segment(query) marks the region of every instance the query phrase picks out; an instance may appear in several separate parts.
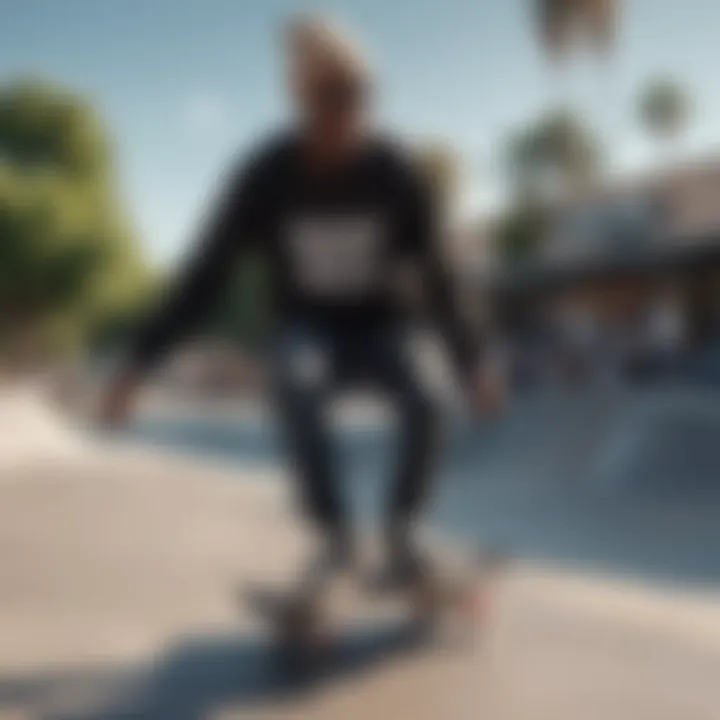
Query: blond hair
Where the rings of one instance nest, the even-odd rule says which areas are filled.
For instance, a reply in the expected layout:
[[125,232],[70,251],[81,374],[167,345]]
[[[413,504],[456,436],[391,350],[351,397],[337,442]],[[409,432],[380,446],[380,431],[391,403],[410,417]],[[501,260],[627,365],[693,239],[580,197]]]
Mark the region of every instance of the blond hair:
[[328,75],[339,76],[346,80],[366,84],[370,78],[368,63],[357,42],[353,40],[344,28],[326,18],[304,16],[294,18],[286,25],[285,36],[288,65],[290,73],[296,81],[306,82]]

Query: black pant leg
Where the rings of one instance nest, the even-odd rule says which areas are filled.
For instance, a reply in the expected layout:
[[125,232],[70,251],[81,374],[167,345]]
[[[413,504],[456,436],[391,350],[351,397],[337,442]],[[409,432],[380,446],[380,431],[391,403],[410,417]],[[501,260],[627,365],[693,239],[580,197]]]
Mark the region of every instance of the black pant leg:
[[326,410],[333,391],[335,363],[331,339],[317,328],[304,325],[293,325],[282,331],[276,359],[276,395],[281,427],[288,447],[290,460],[297,482],[303,509],[320,530],[333,534],[346,533],[345,509],[331,456],[331,438],[326,422]]
[[405,526],[423,510],[432,489],[434,475],[436,470],[440,436],[440,416],[436,402],[417,366],[412,360],[406,331],[402,328],[390,328],[378,343],[377,355],[379,379],[394,406],[399,424],[399,443],[395,473],[390,485],[387,511],[389,526]]

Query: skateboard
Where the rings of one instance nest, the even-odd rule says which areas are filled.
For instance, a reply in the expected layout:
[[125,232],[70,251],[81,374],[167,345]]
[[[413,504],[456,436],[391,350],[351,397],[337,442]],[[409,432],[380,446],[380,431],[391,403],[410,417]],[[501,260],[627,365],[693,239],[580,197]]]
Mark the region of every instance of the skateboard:
[[252,610],[270,630],[274,654],[285,663],[310,667],[315,666],[330,658],[336,645],[334,626],[330,621],[328,608],[322,598],[271,588],[257,587],[245,592],[245,600]]
[[459,564],[440,560],[419,582],[397,590],[396,594],[404,600],[411,613],[411,619],[431,637],[449,626],[459,631],[459,636],[467,638],[475,636],[475,630],[482,628],[488,618],[492,603],[495,582],[510,561],[509,556],[486,548],[481,548],[471,559]]
[[273,651],[286,664],[311,669],[339,661],[343,655],[345,630],[351,624],[332,612],[341,606],[352,606],[351,615],[358,608],[372,611],[384,600],[395,602],[396,610],[391,623],[385,622],[386,630],[391,627],[393,639],[414,646],[438,637],[444,628],[454,628],[459,638],[468,639],[486,621],[491,604],[493,584],[498,575],[507,565],[509,558],[483,549],[469,566],[451,567],[450,563],[438,562],[434,571],[412,585],[390,591],[380,592],[370,589],[364,576],[358,572],[353,573],[355,596],[351,602],[334,599],[331,585],[335,580],[329,576],[320,580],[316,577],[311,589],[306,585],[288,590],[258,587],[246,591],[244,600],[270,631]]

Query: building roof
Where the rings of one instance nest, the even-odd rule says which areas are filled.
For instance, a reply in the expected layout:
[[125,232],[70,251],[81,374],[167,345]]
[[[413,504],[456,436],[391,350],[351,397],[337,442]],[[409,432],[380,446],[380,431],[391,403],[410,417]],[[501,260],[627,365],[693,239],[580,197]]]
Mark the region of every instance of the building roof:
[[703,261],[720,262],[720,156],[677,165],[664,171],[655,171],[641,176],[610,179],[603,184],[556,204],[551,210],[551,218],[540,255],[518,267],[502,267],[498,261],[491,224],[485,224],[478,255],[483,261],[485,278],[489,275],[494,286],[528,288],[605,274],[651,272],[675,265],[690,265]]

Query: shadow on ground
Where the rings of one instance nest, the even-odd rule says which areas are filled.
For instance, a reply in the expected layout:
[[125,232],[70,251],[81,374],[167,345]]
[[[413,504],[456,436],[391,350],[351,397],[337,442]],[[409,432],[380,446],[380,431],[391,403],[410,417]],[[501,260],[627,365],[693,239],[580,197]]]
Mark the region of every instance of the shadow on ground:
[[190,638],[172,646],[153,662],[143,666],[90,667],[42,673],[27,677],[0,677],[0,716],[10,713],[47,720],[201,720],[223,710],[245,711],[251,707],[280,704],[306,697],[327,683],[356,676],[429,647],[426,638],[407,623],[389,622],[378,628],[356,628],[340,639],[340,648],[333,656],[332,661],[315,668],[282,662],[269,640],[256,636],[215,635]]

